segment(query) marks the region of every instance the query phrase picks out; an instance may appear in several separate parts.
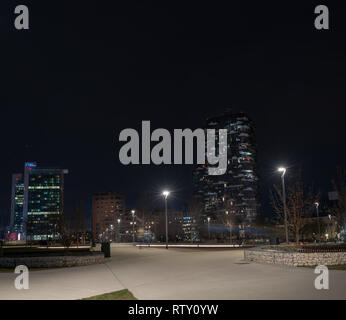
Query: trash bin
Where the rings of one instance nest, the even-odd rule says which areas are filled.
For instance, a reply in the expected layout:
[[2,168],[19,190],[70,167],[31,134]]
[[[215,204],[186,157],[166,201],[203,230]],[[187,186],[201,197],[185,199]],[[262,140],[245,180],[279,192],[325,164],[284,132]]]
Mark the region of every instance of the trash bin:
[[105,258],[111,257],[110,248],[110,243],[108,242],[103,242],[101,245],[101,250],[104,254]]
[[270,245],[279,245],[280,243],[279,237],[270,237],[269,242]]

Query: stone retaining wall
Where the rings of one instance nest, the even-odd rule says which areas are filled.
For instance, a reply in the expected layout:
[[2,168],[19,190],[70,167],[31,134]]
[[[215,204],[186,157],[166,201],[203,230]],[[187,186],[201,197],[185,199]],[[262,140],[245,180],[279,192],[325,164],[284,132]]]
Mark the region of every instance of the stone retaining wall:
[[14,268],[19,265],[25,265],[29,268],[42,268],[63,267],[82,266],[101,263],[104,263],[105,259],[103,253],[93,253],[92,255],[78,256],[56,256],[34,257],[0,257],[0,268]]
[[346,252],[324,252],[306,253],[292,252],[272,250],[263,247],[259,248],[253,248],[244,250],[244,259],[248,261],[252,261],[261,263],[276,264],[294,266],[304,266],[327,265],[333,265],[346,264]]

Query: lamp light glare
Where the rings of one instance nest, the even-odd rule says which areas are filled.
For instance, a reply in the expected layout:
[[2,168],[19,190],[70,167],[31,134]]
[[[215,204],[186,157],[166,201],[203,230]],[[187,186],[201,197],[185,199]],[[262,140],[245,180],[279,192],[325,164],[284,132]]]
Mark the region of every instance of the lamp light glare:
[[163,191],[162,194],[164,196],[167,198],[170,193],[169,191]]

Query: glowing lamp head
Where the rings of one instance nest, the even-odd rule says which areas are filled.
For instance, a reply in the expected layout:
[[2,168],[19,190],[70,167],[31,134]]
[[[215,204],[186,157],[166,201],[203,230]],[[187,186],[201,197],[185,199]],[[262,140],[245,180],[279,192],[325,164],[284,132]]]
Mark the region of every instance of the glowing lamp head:
[[319,206],[319,202],[315,202],[314,204],[315,204],[317,208]]
[[286,170],[287,169],[283,167],[279,167],[278,170],[278,172],[282,172],[282,177],[284,177]]
[[166,199],[169,195],[171,193],[168,191],[163,191],[162,194]]

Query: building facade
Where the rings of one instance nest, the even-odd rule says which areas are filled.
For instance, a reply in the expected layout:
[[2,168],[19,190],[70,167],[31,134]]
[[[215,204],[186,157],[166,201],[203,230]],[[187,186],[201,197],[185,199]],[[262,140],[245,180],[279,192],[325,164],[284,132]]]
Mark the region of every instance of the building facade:
[[121,236],[120,241],[125,242],[135,242],[137,238],[138,228],[139,224],[138,223],[138,217],[137,219],[138,212],[135,210],[126,210],[126,214],[123,217],[120,223],[121,223],[120,236]]
[[24,175],[24,193],[23,216],[25,231],[27,238],[31,240],[43,240],[58,239],[60,236],[59,232],[60,222],[63,213],[64,203],[63,197],[64,191],[64,175],[68,173],[67,169],[53,168],[46,168],[38,167],[36,163],[29,162],[25,164]]
[[39,168],[35,162],[26,162],[24,168],[24,174],[13,174],[12,179],[11,214],[10,227],[12,233],[17,235],[17,240],[23,239],[34,240],[49,240],[59,238],[59,225],[63,210],[64,176],[68,170],[57,168]]
[[199,240],[199,235],[197,227],[197,221],[196,217],[189,216],[185,216],[184,214],[182,221],[183,239],[183,241],[188,242],[198,242]]
[[[219,129],[227,129],[227,169],[225,174],[216,176],[208,175],[208,164],[197,167],[194,171],[194,197],[198,199],[202,202],[202,218],[206,224],[208,217],[210,223],[227,224],[230,216],[235,223],[251,224],[255,219],[257,215],[259,206],[258,193],[257,154],[254,124],[250,118],[244,113],[234,113],[230,110],[221,115],[208,118],[206,124],[206,129],[216,129],[216,133]],[[216,150],[218,145],[218,134],[216,134]]]
[[106,193],[99,193],[94,195],[92,201],[92,227],[93,239],[101,241],[102,239],[116,241],[120,241],[123,227],[122,222],[124,223],[124,219],[126,211],[125,200],[125,196],[117,194],[112,192]]
[[16,234],[19,239],[23,236],[23,213],[24,191],[24,185],[23,174],[12,174],[12,182],[11,203],[11,207],[10,226],[11,232]]

